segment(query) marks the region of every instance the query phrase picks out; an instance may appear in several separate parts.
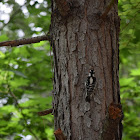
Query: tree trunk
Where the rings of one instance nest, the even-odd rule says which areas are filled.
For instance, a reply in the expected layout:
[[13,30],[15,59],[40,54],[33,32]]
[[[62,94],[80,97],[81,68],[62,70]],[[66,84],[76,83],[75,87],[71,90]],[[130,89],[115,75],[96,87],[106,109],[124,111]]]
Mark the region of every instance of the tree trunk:
[[[118,49],[119,25],[120,21],[118,16],[117,1],[115,1],[106,14],[108,15],[103,15],[110,4],[110,0],[98,1],[100,0],[56,0],[54,1],[52,0],[52,18],[50,30],[50,35],[52,39],[51,44],[53,49],[54,59],[54,99],[53,104],[54,110],[55,128],[56,130],[60,128],[68,140],[97,140],[104,139],[109,140],[110,139],[121,140],[121,129],[119,128],[120,120],[119,123],[114,123],[110,122],[109,125],[114,124],[111,126],[107,126],[107,128],[105,123],[107,119],[108,113],[108,109],[111,103],[117,104],[120,102],[119,79],[119,47]],[[96,84],[94,92],[91,96],[91,101],[86,103],[85,98],[85,83],[90,69],[95,69]],[[116,125],[116,132],[106,132],[111,130],[113,125]],[[110,133],[113,133],[112,137]],[[106,137],[110,137],[109,139]]]

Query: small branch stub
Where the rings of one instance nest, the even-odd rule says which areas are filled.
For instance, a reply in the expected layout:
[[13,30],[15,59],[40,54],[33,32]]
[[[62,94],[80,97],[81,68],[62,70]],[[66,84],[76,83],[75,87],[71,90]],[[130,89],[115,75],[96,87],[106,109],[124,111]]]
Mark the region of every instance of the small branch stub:
[[66,138],[63,133],[61,129],[60,128],[58,129],[54,132],[55,138],[56,136],[56,140],[66,140]]
[[53,112],[53,109],[49,109],[44,111],[38,112],[39,117],[40,116],[44,116],[49,114]]
[[50,36],[48,35],[44,35],[42,36],[34,37],[30,38],[22,39],[10,41],[0,42],[0,47],[5,46],[11,46],[12,47],[22,45],[28,44],[37,43],[41,41],[48,40],[49,41],[50,40]]
[[109,113],[109,118],[115,121],[116,120],[121,118],[122,116],[122,109],[120,104],[117,104],[111,103],[109,107],[109,111],[108,109]]
[[108,109],[108,114],[105,121],[104,120],[103,131],[101,138],[102,136],[102,140],[113,140],[118,129],[119,124],[123,117],[122,108],[120,104],[111,103]]

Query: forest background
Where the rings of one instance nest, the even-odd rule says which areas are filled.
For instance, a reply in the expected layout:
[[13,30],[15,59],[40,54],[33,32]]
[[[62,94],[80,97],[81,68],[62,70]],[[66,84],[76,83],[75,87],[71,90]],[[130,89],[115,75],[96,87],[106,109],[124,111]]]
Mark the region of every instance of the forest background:
[[[53,131],[54,133],[53,120],[53,115],[41,116],[43,117],[38,116],[37,112],[47,109],[52,108],[52,96],[53,84],[52,80],[53,74],[53,58],[49,42],[43,41],[35,44],[11,48],[12,47],[1,47],[0,50],[0,140],[37,140],[42,139],[54,140]],[[140,140],[140,134],[139,132],[140,128],[140,60],[140,15],[139,17],[140,9],[140,4],[139,0],[119,0],[118,4],[119,10],[119,15],[121,19],[120,39],[120,79],[121,101],[124,113],[123,126],[123,140]],[[0,0],[0,42],[8,40],[12,40],[37,36],[47,34],[51,20],[51,5],[50,0]]]

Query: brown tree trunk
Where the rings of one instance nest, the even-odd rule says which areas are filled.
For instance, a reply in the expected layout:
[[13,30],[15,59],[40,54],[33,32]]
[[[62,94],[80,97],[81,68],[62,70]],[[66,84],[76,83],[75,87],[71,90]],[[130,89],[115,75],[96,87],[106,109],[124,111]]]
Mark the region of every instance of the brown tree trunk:
[[[112,133],[113,133],[110,139],[121,140],[121,128],[119,133],[119,127],[117,123],[110,122],[111,127],[103,123],[107,121],[108,108],[111,103],[117,104],[120,102],[119,87],[119,55],[118,41],[119,33],[119,21],[117,5],[117,1],[115,0],[108,13],[102,17],[103,14],[110,3],[110,0],[106,0],[102,1],[98,0],[56,0],[54,1],[52,0],[52,18],[50,30],[51,41],[54,55],[54,100],[53,105],[54,109],[55,129],[57,130],[60,128],[66,137],[67,140],[97,140],[104,139],[109,140],[107,137]],[[94,69],[96,78],[96,85],[94,93],[91,97],[91,101],[86,103],[85,98],[85,82],[88,75],[90,69]],[[116,125],[116,132],[109,132],[113,125]]]

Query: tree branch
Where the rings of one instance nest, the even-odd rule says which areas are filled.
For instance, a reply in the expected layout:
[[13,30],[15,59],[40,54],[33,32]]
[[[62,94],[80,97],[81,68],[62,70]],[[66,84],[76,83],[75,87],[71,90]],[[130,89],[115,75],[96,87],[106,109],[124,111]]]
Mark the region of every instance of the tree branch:
[[101,16],[102,19],[104,20],[111,9],[114,3],[114,0],[111,0],[110,4],[108,5],[104,12]]
[[105,121],[104,120],[103,131],[101,138],[102,136],[101,140],[113,140],[117,131],[119,124],[123,117],[122,108],[120,104],[117,104],[111,103],[108,110],[108,115]]
[[49,114],[53,112],[53,109],[49,109],[44,111],[38,112],[39,117],[40,116],[44,116]]
[[55,138],[56,136],[56,140],[66,140],[66,138],[63,133],[61,129],[60,128],[58,129],[54,132]]
[[69,14],[70,10],[70,6],[68,2],[65,0],[55,0],[57,6],[60,13],[63,17],[65,17]]
[[50,40],[50,36],[48,35],[44,35],[42,36],[41,36],[29,38],[22,39],[10,41],[0,42],[0,47],[4,46],[8,46],[15,47],[16,46],[28,44],[37,43],[41,41],[48,40],[49,41]]

